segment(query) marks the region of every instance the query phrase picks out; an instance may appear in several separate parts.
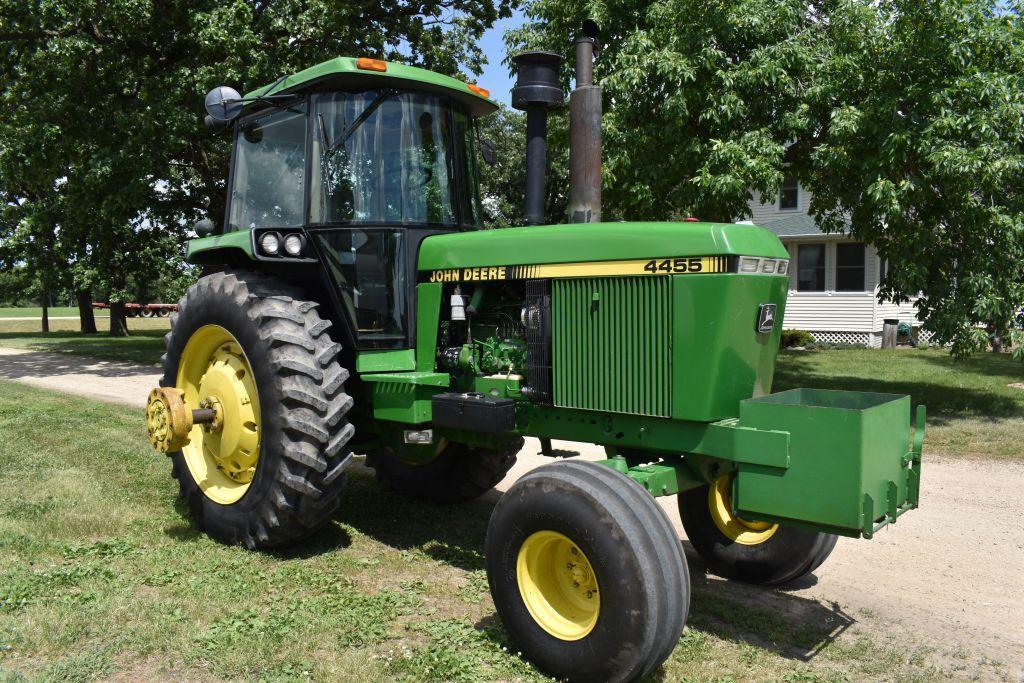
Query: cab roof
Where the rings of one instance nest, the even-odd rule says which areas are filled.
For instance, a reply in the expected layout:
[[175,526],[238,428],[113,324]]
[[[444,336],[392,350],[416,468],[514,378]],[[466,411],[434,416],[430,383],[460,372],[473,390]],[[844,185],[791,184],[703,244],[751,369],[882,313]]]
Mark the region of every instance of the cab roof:
[[465,106],[470,116],[479,117],[493,112],[499,106],[493,100],[471,90],[469,84],[451,77],[423,69],[392,62],[373,60],[378,66],[384,64],[385,70],[370,70],[357,66],[357,57],[337,57],[286,77],[278,82],[265,85],[245,95],[246,98],[269,95],[276,95],[322,88],[364,88],[369,89],[386,87],[431,92],[448,95]]

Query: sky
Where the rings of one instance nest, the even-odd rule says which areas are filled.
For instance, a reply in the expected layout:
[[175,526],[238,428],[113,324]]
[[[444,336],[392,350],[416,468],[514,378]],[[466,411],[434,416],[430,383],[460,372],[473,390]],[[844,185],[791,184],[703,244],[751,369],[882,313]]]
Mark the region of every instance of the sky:
[[506,48],[502,36],[507,29],[520,27],[525,21],[525,17],[520,10],[516,10],[512,17],[497,21],[495,25],[484,34],[481,41],[481,48],[489,61],[477,82],[480,86],[489,90],[493,99],[507,105],[510,103],[510,92],[515,80],[509,76],[508,67],[502,63],[506,55]]

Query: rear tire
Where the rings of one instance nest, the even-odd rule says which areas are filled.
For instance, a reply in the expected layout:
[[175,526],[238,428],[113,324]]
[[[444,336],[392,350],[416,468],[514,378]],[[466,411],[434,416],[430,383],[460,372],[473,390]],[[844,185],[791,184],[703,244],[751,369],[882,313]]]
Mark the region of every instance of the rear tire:
[[516,482],[499,501],[491,516],[486,539],[486,559],[489,584],[497,612],[510,636],[526,657],[549,675],[570,680],[623,681],[640,679],[657,669],[672,652],[685,624],[689,603],[689,577],[681,545],[670,522],[653,498],[627,477],[607,467],[591,462],[565,461],[537,468]]
[[[228,543],[241,543],[252,549],[286,545],[307,536],[332,515],[346,480],[344,471],[352,455],[346,446],[354,430],[345,417],[353,403],[343,385],[349,374],[337,362],[340,346],[328,335],[329,323],[316,314],[316,303],[305,300],[298,290],[259,273],[236,271],[207,275],[187,290],[165,340],[163,387],[172,387],[183,381],[180,366],[203,368],[202,354],[183,362],[183,353],[192,337],[199,339],[211,329],[226,331],[244,354],[234,360],[251,373],[257,396],[240,398],[236,403],[258,405],[255,425],[245,423],[250,430],[258,429],[258,458],[249,483],[236,501],[227,496],[215,501],[212,480],[226,481],[211,464],[200,482],[183,451],[172,453],[172,474],[179,481],[180,493],[197,525],[211,536]],[[192,440],[205,438],[199,425],[190,434]],[[206,441],[198,441],[202,448],[193,458],[206,456]],[[229,412],[225,411],[223,430],[228,430]]]
[[414,464],[402,459],[390,448],[379,449],[367,455],[366,465],[374,469],[379,482],[398,493],[415,499],[441,503],[452,503],[474,499],[493,489],[505,476],[515,463],[524,442],[523,438],[518,438],[504,448],[497,451],[470,446],[450,441],[437,456],[423,464]]
[[[786,526],[765,524],[757,526],[734,517],[741,524],[753,526],[755,530],[725,533],[721,528],[722,519],[717,520],[713,508],[714,489],[710,485],[679,493],[678,503],[684,529],[690,542],[712,572],[726,578],[755,584],[778,585],[791,582],[810,574],[825,561],[834,548],[837,540],[835,535]],[[731,487],[731,476],[728,480],[721,485]],[[731,509],[731,499],[726,506]]]

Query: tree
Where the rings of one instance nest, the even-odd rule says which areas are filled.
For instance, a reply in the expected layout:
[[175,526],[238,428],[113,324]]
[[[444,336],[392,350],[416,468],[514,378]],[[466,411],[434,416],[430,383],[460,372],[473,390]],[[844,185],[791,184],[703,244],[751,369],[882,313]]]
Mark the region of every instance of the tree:
[[984,347],[991,332],[994,344],[1005,335],[1024,298],[1024,32],[1018,2],[998,10],[990,1],[889,0],[870,4],[850,4],[833,13],[827,29],[830,54],[817,71],[806,101],[816,128],[799,142],[802,173],[813,195],[812,210],[829,230],[847,228],[854,237],[874,244],[890,265],[881,295],[894,301],[921,292],[917,305],[929,328],[958,355]]
[[627,0],[582,4],[558,0],[537,0],[528,7],[529,24],[506,35],[511,48],[535,47],[566,51],[583,18],[592,14],[602,25],[605,48],[594,69],[605,93],[604,214],[609,217],[668,219],[691,215],[719,221],[747,216],[751,189],[774,195],[787,165],[813,193],[811,212],[827,231],[846,231],[877,246],[890,268],[880,296],[899,301],[922,292],[918,307],[928,329],[960,355],[984,346],[987,328],[1001,336],[1024,299],[1024,208],[1021,191],[1024,180],[1024,41],[1021,3],[986,0],[679,0],[670,3]]
[[[779,184],[786,143],[808,127],[799,104],[816,57],[818,29],[809,10],[811,3],[795,0],[682,0],[670,3],[617,0],[606,3],[574,3],[563,0],[538,0],[527,7],[530,23],[506,36],[511,49],[542,48],[566,54],[584,19],[592,15],[601,24],[603,49],[595,64],[595,78],[604,87],[604,165],[603,212],[606,218],[661,219],[694,215],[708,220],[731,220],[746,213],[750,189],[772,192]],[[567,88],[572,67],[571,59],[563,70]]]
[[[381,56],[457,75],[462,68],[479,73],[482,56],[474,41],[499,17],[508,16],[517,0],[444,0],[337,3],[321,0],[160,2],[69,0],[39,3],[10,0],[0,3],[0,119],[0,190],[14,213],[26,213],[59,193],[61,199],[54,248],[71,260],[61,264],[78,293],[101,285],[112,294],[112,334],[127,333],[121,313],[129,285],[154,274],[153,245],[165,245],[156,262],[176,254],[169,246],[179,242],[195,219],[205,214],[219,223],[224,213],[228,140],[210,135],[201,128],[203,94],[216,84],[231,83],[244,92],[338,54]],[[29,260],[23,248],[22,260],[33,269],[41,267],[42,259]]]

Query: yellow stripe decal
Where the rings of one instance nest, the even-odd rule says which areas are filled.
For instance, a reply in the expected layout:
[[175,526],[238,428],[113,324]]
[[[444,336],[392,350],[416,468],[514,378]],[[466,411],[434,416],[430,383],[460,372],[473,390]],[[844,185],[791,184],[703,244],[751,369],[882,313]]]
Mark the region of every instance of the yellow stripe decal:
[[700,256],[608,261],[601,261],[549,264],[494,266],[424,271],[420,273],[420,281],[435,282],[460,282],[529,279],[655,275],[708,274],[734,272],[734,264],[729,256]]

